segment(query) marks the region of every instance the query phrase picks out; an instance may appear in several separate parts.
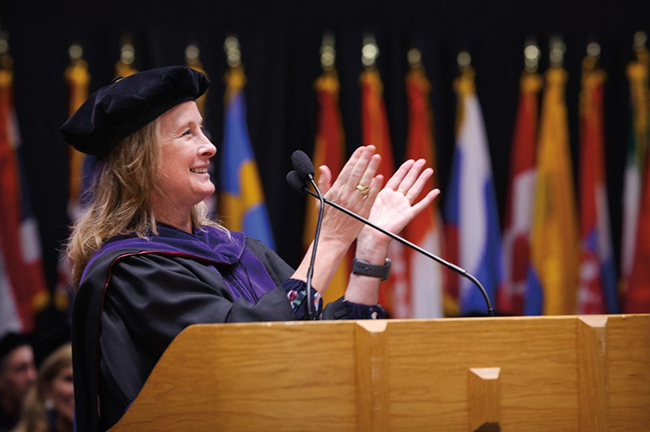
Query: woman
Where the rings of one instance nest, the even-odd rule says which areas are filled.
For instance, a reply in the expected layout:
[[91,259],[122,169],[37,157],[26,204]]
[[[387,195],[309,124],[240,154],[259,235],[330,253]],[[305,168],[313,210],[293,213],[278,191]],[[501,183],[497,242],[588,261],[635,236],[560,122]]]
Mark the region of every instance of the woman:
[[[73,264],[73,280],[77,292],[73,309],[73,340],[78,429],[107,429],[117,422],[137,395],[154,366],[173,338],[189,324],[304,319],[308,300],[316,306],[318,318],[332,319],[381,317],[386,315],[377,303],[379,280],[372,272],[384,269],[389,238],[364,229],[360,223],[328,208],[325,213],[313,280],[316,296],[306,300],[305,283],[311,249],[295,271],[259,241],[247,239],[243,233],[231,232],[206,218],[203,200],[215,191],[206,171],[217,150],[201,131],[202,120],[194,100],[206,91],[210,81],[192,69],[178,66],[146,71],[113,83],[95,92],[61,129],[65,139],[79,150],[100,157],[101,161],[86,214],[76,225],[68,247]],[[422,171],[424,161],[405,163],[387,185],[373,209],[384,178],[375,175],[380,159],[372,146],[357,149],[332,185],[329,168],[321,167],[320,182],[326,197],[364,216],[369,216],[389,229],[398,231],[438,195],[434,190],[418,203],[412,204],[433,171]],[[320,311],[320,295],[327,288],[341,259],[356,237],[359,241],[357,257],[366,263],[353,277],[344,297]]]
[[20,421],[13,432],[69,432],[73,430],[74,411],[75,407],[74,396],[72,361],[72,350],[70,344],[66,344],[54,352],[44,361],[39,370],[37,380],[26,397]]

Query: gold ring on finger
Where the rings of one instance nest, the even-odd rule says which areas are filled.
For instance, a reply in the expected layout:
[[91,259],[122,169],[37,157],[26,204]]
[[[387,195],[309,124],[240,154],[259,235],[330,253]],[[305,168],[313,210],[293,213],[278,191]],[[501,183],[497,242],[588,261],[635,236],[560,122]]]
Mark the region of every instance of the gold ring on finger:
[[358,184],[356,187],[357,190],[364,196],[365,196],[368,194],[369,190],[369,186]]
[[400,188],[401,189],[396,190],[401,193],[405,196],[406,196],[406,191]]

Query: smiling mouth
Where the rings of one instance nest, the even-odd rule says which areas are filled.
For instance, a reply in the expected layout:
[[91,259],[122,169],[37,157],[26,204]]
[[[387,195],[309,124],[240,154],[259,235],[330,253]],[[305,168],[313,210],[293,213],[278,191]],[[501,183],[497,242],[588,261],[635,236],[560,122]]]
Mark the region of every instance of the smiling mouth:
[[204,173],[208,173],[208,168],[191,168],[190,171],[194,173],[202,174]]

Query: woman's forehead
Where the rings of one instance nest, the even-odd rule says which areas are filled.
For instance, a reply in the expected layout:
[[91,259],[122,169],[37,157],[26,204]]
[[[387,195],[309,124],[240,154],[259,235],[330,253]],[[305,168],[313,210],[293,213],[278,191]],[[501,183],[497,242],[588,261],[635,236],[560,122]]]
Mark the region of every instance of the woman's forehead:
[[162,114],[160,118],[163,128],[176,128],[189,123],[197,123],[199,124],[203,121],[195,101],[188,101],[175,106],[163,114]]

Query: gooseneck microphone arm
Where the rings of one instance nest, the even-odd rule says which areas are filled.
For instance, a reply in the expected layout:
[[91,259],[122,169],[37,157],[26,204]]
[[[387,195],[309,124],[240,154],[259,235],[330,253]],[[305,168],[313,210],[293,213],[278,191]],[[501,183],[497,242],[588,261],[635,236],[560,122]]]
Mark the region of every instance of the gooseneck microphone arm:
[[312,290],[313,290],[312,281],[317,250],[323,218],[325,203],[324,197],[313,179],[313,175],[309,175],[308,177],[317,193],[317,195],[310,191],[316,198],[320,200],[320,205],[312,250],[307,276],[307,311],[308,317],[311,321],[313,318],[313,313]]
[[312,282],[315,265],[315,262],[324,212],[325,202],[324,197],[314,180],[314,170],[310,158],[303,152],[299,150],[292,153],[292,163],[296,171],[291,171],[302,177],[301,183],[308,181],[311,183],[317,193],[315,196],[320,200],[320,204],[311,255],[310,262],[307,273],[306,288],[307,300],[307,313],[309,321],[314,319],[312,296],[313,287]]
[[[449,268],[469,280],[477,286],[481,293],[486,304],[489,316],[494,316],[494,311],[487,292],[478,279],[469,273],[464,269],[437,256],[429,252],[417,245],[391,232],[386,230],[336,203],[328,200],[323,197],[321,201],[352,217],[365,224],[377,230],[395,240],[407,246],[433,260]],[[305,192],[317,198],[319,196],[308,189],[298,174],[293,171],[287,175],[287,181],[292,188],[300,192]]]

